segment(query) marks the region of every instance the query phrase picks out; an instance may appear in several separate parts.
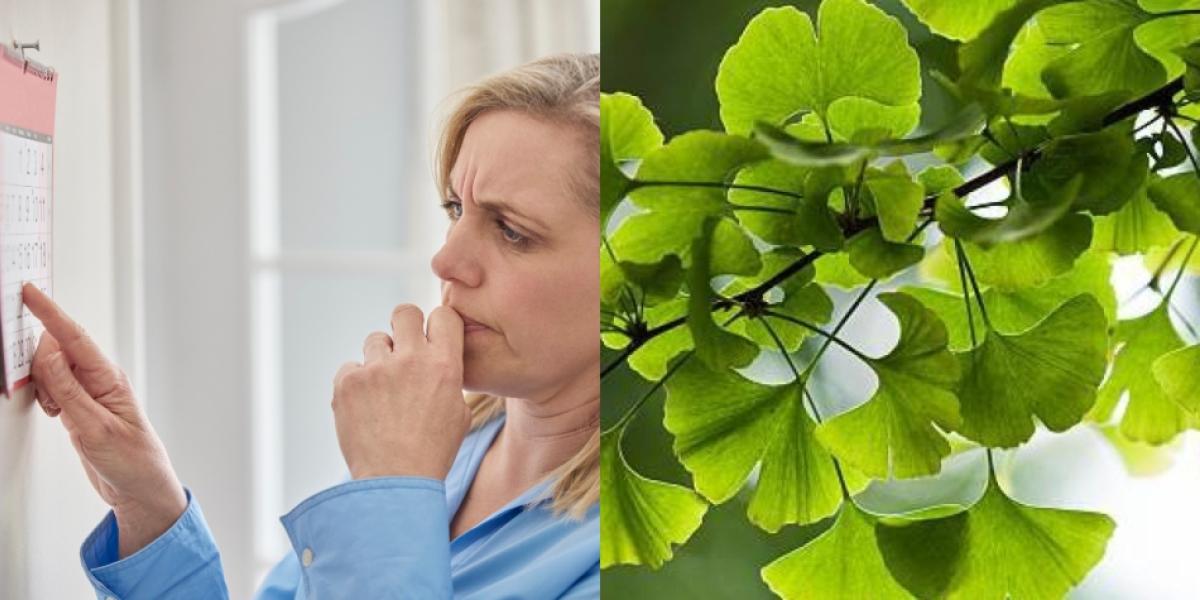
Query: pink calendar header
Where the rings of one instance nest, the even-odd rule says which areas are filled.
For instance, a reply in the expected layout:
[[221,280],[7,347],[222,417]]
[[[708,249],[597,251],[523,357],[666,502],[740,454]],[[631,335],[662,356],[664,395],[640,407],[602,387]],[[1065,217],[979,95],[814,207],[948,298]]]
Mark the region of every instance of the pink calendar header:
[[0,122],[13,126],[52,136],[54,132],[54,112],[57,81],[57,73],[33,62],[25,62],[19,52],[7,46],[0,45],[0,92]]

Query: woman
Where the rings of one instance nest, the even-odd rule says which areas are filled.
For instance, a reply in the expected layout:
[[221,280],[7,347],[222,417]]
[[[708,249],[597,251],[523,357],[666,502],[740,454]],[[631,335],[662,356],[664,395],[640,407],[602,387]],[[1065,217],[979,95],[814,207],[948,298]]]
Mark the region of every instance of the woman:
[[[363,361],[346,363],[334,377],[332,405],[339,443],[352,479],[310,497],[281,518],[294,550],[269,573],[257,598],[594,598],[599,596],[599,365],[598,324],[599,170],[599,56],[561,54],[489,79],[472,88],[449,119],[439,146],[438,178],[449,220],[446,242],[430,264],[442,283],[442,303],[426,319],[419,308],[405,303],[392,312],[389,332],[373,332],[364,342]],[[94,488],[113,509],[81,547],[81,560],[100,598],[227,598],[218,552],[195,497],[178,481],[163,446],[137,402],[125,376],[51,299],[29,284],[22,291],[27,306],[46,326],[32,364],[37,399],[50,417],[60,415]]]

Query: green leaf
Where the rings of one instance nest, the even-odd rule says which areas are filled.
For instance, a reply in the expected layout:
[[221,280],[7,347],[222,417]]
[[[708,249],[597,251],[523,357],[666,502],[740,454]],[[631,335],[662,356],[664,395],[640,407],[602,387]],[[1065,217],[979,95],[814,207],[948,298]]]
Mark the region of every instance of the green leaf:
[[935,33],[948,38],[961,41],[968,41],[973,39],[990,24],[997,15],[1018,4],[1018,0],[968,0],[952,3],[936,0],[903,0],[904,4],[924,23]]
[[962,379],[958,392],[961,408],[962,423],[956,432],[987,447],[1014,447],[1029,440],[1035,431],[1034,416],[1054,432],[1065,431],[1079,422],[1092,406],[1107,364],[1107,320],[1099,303],[1089,295],[1082,295],[1068,301],[1027,332],[1011,335],[989,330],[979,347],[959,355]]
[[[983,0],[988,6],[980,8],[979,13],[991,13],[992,17],[987,19],[986,27],[965,39],[971,40],[959,47],[958,60],[961,75],[958,80],[960,89],[967,93],[968,97],[976,98],[987,97],[980,92],[999,90],[1003,81],[1004,69],[1009,57],[1011,48],[1019,33],[1033,15],[1039,11],[1064,0],[1022,0],[1005,2],[994,0]],[[923,3],[940,7],[948,17],[957,12],[957,6],[933,0],[922,0]],[[997,12],[992,12],[1002,4],[1007,4],[1010,8]],[[1001,112],[993,104],[988,113],[997,114]],[[1004,114],[1012,114],[1019,111],[1012,111]],[[1040,79],[1037,83],[1040,88]]]
[[1200,233],[1200,177],[1194,172],[1189,171],[1153,181],[1148,187],[1147,194],[1157,208],[1168,215],[1176,228],[1192,233]]
[[1186,410],[1193,413],[1200,413],[1200,345],[1194,345],[1162,355],[1152,363],[1153,374],[1159,385],[1166,395]]
[[773,592],[781,597],[791,599],[861,598],[884,599],[906,599],[912,597],[891,577],[876,542],[874,517],[864,512],[851,502],[845,502],[834,525],[814,540],[767,565],[762,570],[762,577]]
[[924,246],[914,244],[890,242],[884,239],[880,229],[872,227],[856,234],[847,244],[847,251],[850,265],[861,274],[872,279],[884,279],[920,262],[924,255]]
[[715,217],[711,217],[703,223],[701,236],[693,242],[692,263],[688,273],[689,296],[688,307],[688,326],[691,331],[697,357],[713,370],[719,371],[733,367],[738,368],[748,366],[758,354],[759,350],[757,345],[718,326],[713,319],[712,306],[711,270],[713,243],[713,232],[718,222]]
[[758,384],[732,371],[714,372],[693,360],[682,367],[667,384],[664,425],[674,436],[674,451],[693,477],[697,491],[713,503],[724,503],[743,487],[753,468],[761,462],[762,468],[749,507],[750,521],[773,533],[788,523],[806,524],[818,521],[834,513],[841,502],[842,494],[832,458],[813,438],[814,424],[803,406],[802,387],[795,382],[777,386]]
[[902,162],[897,160],[883,169],[869,169],[864,178],[864,184],[879,221],[883,238],[890,242],[905,242],[915,228],[919,212],[923,206],[925,193],[922,185],[912,180]]
[[863,286],[869,282],[870,278],[863,275],[849,263],[849,255],[846,251],[832,254],[826,254],[817,259],[814,264],[816,268],[815,280],[820,283],[835,286],[847,290]]
[[873,101],[884,107],[904,108],[895,120],[915,126],[917,121],[912,118],[921,93],[919,61],[915,52],[908,44],[906,31],[898,21],[862,0],[825,0],[818,9],[819,40],[809,17],[793,7],[768,8],[751,20],[738,41],[725,55],[720,65],[716,81],[721,117],[727,131],[747,134],[758,120],[777,126],[804,112],[814,112],[831,128],[837,129],[862,111],[856,107],[839,122],[833,104],[844,98],[859,98]]
[[946,328],[935,314],[910,296],[900,293],[881,293],[878,299],[897,316],[900,326],[900,337],[895,347],[885,356],[867,361],[878,377],[878,388],[867,402],[818,426],[817,438],[840,459],[867,475],[876,478],[904,478],[936,474],[940,469],[941,459],[950,453],[950,445],[934,424],[948,431],[957,428],[961,422],[958,399],[953,392],[959,380],[959,361],[948,351]]
[[[1132,199],[1116,212],[1096,218],[1094,224],[1093,249],[1109,251],[1122,255],[1138,254],[1146,252],[1153,248],[1169,246],[1178,236],[1178,232],[1168,216],[1155,207],[1148,195],[1148,189],[1143,187],[1134,195]],[[1152,174],[1152,180],[1157,182],[1158,176]],[[1157,183],[1151,183],[1149,189],[1153,189]]]
[[629,188],[630,180],[619,168],[619,161],[640,158],[663,144],[663,135],[654,123],[653,116],[637,97],[623,93],[601,95],[601,199],[601,231],[605,229],[609,216]]
[[[1090,246],[1092,229],[1091,218],[1081,214],[1070,214],[1039,234],[1019,241],[1002,244],[986,249],[969,242],[962,244],[979,282],[1005,290],[1010,290],[1040,285],[1071,269],[1076,259]],[[952,244],[942,244],[948,253],[953,253]]]
[[1168,74],[1161,63],[1141,48],[1134,39],[1135,29],[1153,18],[1140,8],[1134,0],[1083,0],[1054,6],[1037,13],[1037,20],[1048,44],[1070,47],[1068,51],[1048,63],[1041,76],[1049,90],[1057,97],[1091,95],[1120,90],[1141,94],[1164,84]]
[[[812,282],[814,267],[809,265],[769,292],[764,299],[767,309],[815,325],[825,324],[831,318],[833,307],[832,301],[820,286]],[[804,252],[794,248],[776,248],[763,255],[763,269],[755,276],[736,278],[719,291],[724,297],[732,297],[754,288],[770,279],[805,256]],[[726,327],[729,331],[757,342],[761,347],[776,348],[776,343],[764,326],[761,318],[743,318],[733,322]],[[782,319],[774,319],[771,327],[788,352],[796,352],[811,333],[804,327]],[[771,300],[775,291],[783,295],[783,300]]]
[[724,214],[728,209],[725,188],[714,187],[650,186],[648,182],[675,181],[715,183],[726,183],[732,180],[739,168],[768,157],[766,149],[759,143],[748,138],[701,130],[688,132],[675,137],[670,142],[645,156],[638,170],[637,181],[630,195],[636,205],[655,211],[678,213],[700,212],[709,215]]
[[[1082,294],[1088,294],[1098,300],[1104,311],[1108,323],[1116,322],[1116,297],[1109,280],[1112,270],[1107,257],[1100,252],[1088,252],[1081,257],[1074,268],[1040,286],[1006,291],[993,288],[983,290],[982,296],[994,329],[1002,333],[1013,334],[1032,328],[1069,299]],[[910,287],[901,288],[938,314],[945,324],[950,336],[949,348],[956,351],[970,350],[971,343],[963,298],[960,294],[927,288]],[[985,326],[978,310],[973,305],[972,315],[976,332],[982,332]]]
[[841,166],[853,164],[867,157],[870,153],[870,149],[863,146],[841,142],[812,142],[796,138],[783,129],[763,122],[757,122],[754,127],[754,138],[764,144],[777,159],[796,165],[810,167]]
[[[631,215],[623,220],[610,240],[610,245],[623,263],[635,263],[641,265],[655,265],[660,263],[669,255],[678,255],[685,266],[691,264],[691,244],[699,233],[702,223],[709,215],[693,212],[678,213],[651,211]],[[711,242],[714,247],[711,274],[753,274],[761,268],[761,261],[757,250],[745,231],[734,220],[722,218],[718,223]]]
[[925,168],[917,174],[918,180],[925,190],[926,195],[938,195],[944,192],[949,191],[964,183],[964,179],[961,173],[954,167],[950,165],[936,165]]
[[614,262],[612,255],[603,248],[600,253],[601,272],[600,276],[601,302],[603,306],[614,307],[621,306],[621,299],[626,294],[631,294],[647,306],[655,305],[675,297],[683,280],[684,271],[678,257],[670,254],[657,264],[645,265],[621,261]]
[[850,165],[873,155],[899,156],[931,151],[947,144],[975,136],[985,121],[982,109],[976,104],[969,104],[938,128],[927,133],[906,139],[856,139],[851,143],[839,141],[815,141],[799,134],[802,130],[794,125],[784,129],[765,122],[757,122],[754,127],[754,137],[768,147],[772,155],[786,162],[798,165],[816,167]]
[[1123,206],[1145,184],[1149,167],[1144,155],[1138,151],[1133,142],[1131,122],[1110,126],[1102,131],[1058,137],[1046,144],[1042,157],[1034,164],[1033,171],[1049,189],[1066,187],[1075,177],[1082,177],[1082,185],[1074,203],[1074,209],[1090,211],[1094,214],[1107,214]]
[[[690,244],[699,234],[706,217],[731,214],[724,187],[652,186],[652,182],[683,182],[715,184],[727,183],[741,167],[767,157],[766,150],[759,144],[749,139],[706,131],[694,131],[675,137],[668,144],[649,153],[642,161],[630,197],[634,204],[649,210],[626,217],[610,239],[610,245],[622,261],[646,265],[659,264],[669,253],[679,256],[685,266],[690,264]],[[746,233],[728,219],[723,219],[715,234],[716,244],[723,249],[714,253],[713,273],[753,274],[760,268],[756,252]]]
[[811,196],[804,194],[806,182],[812,170],[777,160],[766,160],[745,167],[738,174],[733,183],[791,191],[804,196],[799,198],[741,189],[730,190],[729,201],[738,205],[770,207],[795,211],[795,216],[789,217],[774,213],[753,211],[739,211],[736,215],[745,228],[766,242],[777,245],[810,246],[823,250],[837,249],[843,245],[842,232],[827,204],[826,196]]
[[633,470],[627,462],[620,446],[621,430],[601,435],[601,569],[620,564],[643,565],[658,568],[673,557],[672,544],[683,544],[700,525],[709,505],[688,488],[646,478]]
[[[671,359],[694,347],[692,337],[688,327],[678,326],[652,338],[630,355],[627,364],[642,377],[650,381],[662,380],[668,370]],[[659,305],[647,308],[644,314],[648,329],[653,329],[687,316],[688,298],[681,297]]]
[[1136,319],[1119,321],[1114,339],[1119,345],[1110,376],[1101,388],[1097,403],[1090,416],[1095,420],[1103,422],[1110,418],[1124,392],[1128,391],[1128,403],[1121,421],[1121,433],[1128,439],[1156,444],[1167,443],[1189,426],[1189,414],[1176,402],[1171,400],[1153,373],[1152,367],[1158,358],[1184,346],[1167,313],[1167,307],[1164,302],[1158,308]]
[[1003,600],[1007,598],[1050,599],[1063,598],[1099,562],[1116,525],[1108,515],[1085,511],[1035,507],[1016,502],[1003,492],[993,477],[989,477],[988,486],[980,500],[967,511],[939,518],[915,519],[906,525],[880,524],[876,527],[881,552],[892,573],[912,592],[920,597],[981,600]]
[[975,215],[965,206],[960,198],[950,191],[938,197],[935,213],[940,228],[949,236],[972,241],[985,248],[1005,242],[1014,242],[1027,239],[1043,232],[1054,225],[1069,211],[1079,192],[1082,182],[1082,176],[1076,176],[1064,187],[1050,187],[1033,173],[1023,177],[1021,193],[1016,193],[1007,200],[1008,212],[1000,219],[988,219]]

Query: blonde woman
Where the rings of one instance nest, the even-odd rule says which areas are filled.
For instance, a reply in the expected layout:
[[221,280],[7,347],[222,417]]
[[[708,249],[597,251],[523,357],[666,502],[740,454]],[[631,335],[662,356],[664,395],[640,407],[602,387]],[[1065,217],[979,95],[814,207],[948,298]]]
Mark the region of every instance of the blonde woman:
[[[439,181],[449,221],[446,241],[430,265],[442,284],[442,304],[427,317],[415,305],[400,304],[390,316],[390,331],[371,333],[364,342],[362,361],[346,363],[334,377],[332,407],[338,438],[351,478],[303,501],[281,519],[294,548],[270,573],[256,596],[261,599],[375,598],[595,598],[599,596],[599,470],[598,217],[599,56],[560,54],[491,78],[470,89],[447,122],[439,149]],[[93,486],[112,510],[81,547],[81,560],[100,599],[227,598],[219,555],[197,501],[176,477],[165,450],[135,398],[126,377],[52,300],[26,285],[24,302],[47,327],[32,364],[38,400],[49,416],[61,416]]]

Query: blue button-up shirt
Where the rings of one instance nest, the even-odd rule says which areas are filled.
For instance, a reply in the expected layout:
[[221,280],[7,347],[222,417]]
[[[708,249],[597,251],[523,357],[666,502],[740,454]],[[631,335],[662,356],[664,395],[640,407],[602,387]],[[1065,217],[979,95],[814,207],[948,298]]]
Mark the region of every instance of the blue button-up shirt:
[[[582,521],[554,515],[543,493],[550,482],[539,483],[454,540],[449,540],[449,517],[457,512],[485,453],[503,423],[503,415],[467,435],[444,482],[424,477],[382,477],[342,483],[309,497],[281,518],[294,550],[271,570],[256,596],[257,600],[371,598],[413,598],[433,600],[448,598],[599,598],[599,504],[592,505]],[[188,490],[188,508],[167,532],[134,554],[118,561],[118,532],[112,511],[84,541],[80,558],[99,599],[228,598],[218,551],[197,501]]]

